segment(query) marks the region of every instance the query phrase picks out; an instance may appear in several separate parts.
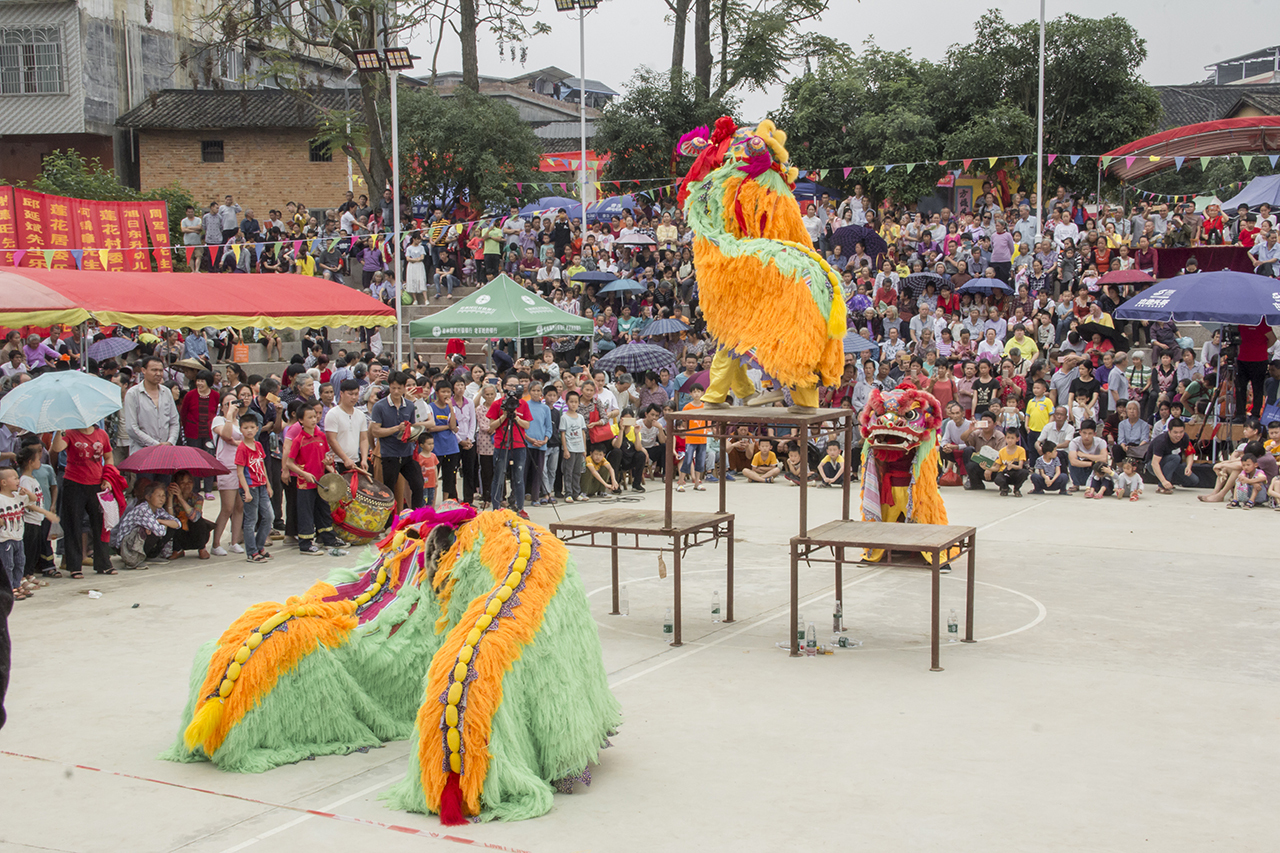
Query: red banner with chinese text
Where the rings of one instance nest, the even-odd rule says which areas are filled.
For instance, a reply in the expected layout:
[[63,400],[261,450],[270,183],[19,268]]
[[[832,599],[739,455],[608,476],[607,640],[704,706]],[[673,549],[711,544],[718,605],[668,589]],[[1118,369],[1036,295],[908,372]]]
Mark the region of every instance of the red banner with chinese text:
[[124,256],[125,270],[132,272],[152,272],[149,256],[146,226],[140,204],[120,202],[119,206],[125,251]]
[[[76,200],[59,196],[43,195],[45,241],[42,247],[52,269],[77,269],[77,264],[70,250],[78,248],[72,212],[72,203]],[[48,250],[53,250],[53,255],[47,256]]]
[[103,245],[98,220],[92,206],[95,202],[76,199],[72,206],[78,245],[83,250],[82,261],[82,270],[103,271],[107,269],[95,247]]
[[170,238],[167,203],[162,201],[142,202],[139,206],[144,216],[152,244],[155,248],[154,255],[158,271],[163,272],[173,272],[173,258],[170,246]]
[[[115,272],[124,271],[125,267],[124,253],[119,250],[124,246],[120,209],[120,202],[90,201],[89,204],[94,217],[98,223],[98,228],[101,241],[97,247],[99,256],[103,259],[107,270]],[[105,256],[101,250],[106,250]]]
[[22,267],[41,268],[46,266],[41,249],[45,248],[44,213],[44,194],[15,187],[14,194],[16,209],[16,225],[18,248],[27,250],[17,265]]
[[13,251],[6,251],[18,248],[15,214],[15,207],[12,188],[7,186],[0,186],[0,265],[9,266],[13,265]]

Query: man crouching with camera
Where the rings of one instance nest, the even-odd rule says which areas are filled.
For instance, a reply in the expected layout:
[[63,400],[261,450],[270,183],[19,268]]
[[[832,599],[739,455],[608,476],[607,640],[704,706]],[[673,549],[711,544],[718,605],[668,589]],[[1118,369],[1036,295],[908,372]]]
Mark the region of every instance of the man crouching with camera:
[[528,378],[521,374],[507,374],[502,396],[491,404],[487,414],[493,431],[494,457],[494,473],[491,491],[492,509],[500,509],[508,471],[508,461],[512,462],[510,474],[512,486],[511,490],[510,507],[523,518],[529,518],[524,509],[525,483],[525,470],[527,454],[526,431],[532,421],[532,415],[527,403],[522,398],[524,390],[520,380]]

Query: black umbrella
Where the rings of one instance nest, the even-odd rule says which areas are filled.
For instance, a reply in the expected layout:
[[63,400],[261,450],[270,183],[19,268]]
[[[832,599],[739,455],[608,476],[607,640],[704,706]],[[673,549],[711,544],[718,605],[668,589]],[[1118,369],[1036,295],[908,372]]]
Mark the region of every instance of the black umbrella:
[[1097,322],[1085,322],[1077,325],[1077,330],[1084,340],[1089,341],[1095,333],[1101,335],[1103,339],[1111,341],[1115,347],[1117,351],[1126,352],[1130,349],[1131,345],[1128,339],[1114,328]]
[[941,275],[931,272],[913,273],[902,280],[902,291],[913,296],[919,296],[925,289],[928,284],[933,284],[937,290],[946,281]]
[[867,255],[875,258],[887,252],[888,246],[885,240],[871,228],[855,225],[849,225],[838,228],[833,232],[832,239],[834,243],[840,245],[847,258],[855,253],[855,247],[858,242],[862,242]]

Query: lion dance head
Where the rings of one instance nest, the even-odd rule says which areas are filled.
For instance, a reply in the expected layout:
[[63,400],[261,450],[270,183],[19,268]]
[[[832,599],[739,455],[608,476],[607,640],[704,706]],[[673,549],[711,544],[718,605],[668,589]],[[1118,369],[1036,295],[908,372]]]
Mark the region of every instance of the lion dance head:
[[943,421],[942,406],[934,396],[916,388],[910,383],[905,383],[891,391],[873,390],[860,416],[860,422],[865,442],[873,453],[883,460],[914,454],[923,444],[927,444]]

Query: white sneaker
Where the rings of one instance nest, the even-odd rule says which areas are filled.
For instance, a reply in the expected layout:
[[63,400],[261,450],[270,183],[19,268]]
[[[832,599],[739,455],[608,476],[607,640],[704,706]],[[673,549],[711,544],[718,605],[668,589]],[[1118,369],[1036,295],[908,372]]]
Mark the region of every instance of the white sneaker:
[[220,546],[214,548],[211,552],[213,556],[222,557],[227,556],[228,552],[226,549]]
[[245,553],[244,547],[240,544],[233,544],[230,550],[234,553],[241,554]]

